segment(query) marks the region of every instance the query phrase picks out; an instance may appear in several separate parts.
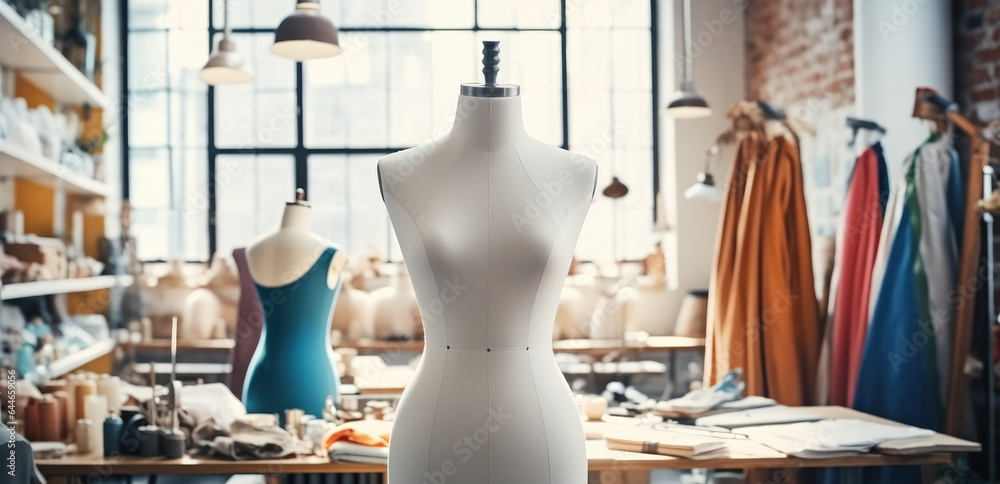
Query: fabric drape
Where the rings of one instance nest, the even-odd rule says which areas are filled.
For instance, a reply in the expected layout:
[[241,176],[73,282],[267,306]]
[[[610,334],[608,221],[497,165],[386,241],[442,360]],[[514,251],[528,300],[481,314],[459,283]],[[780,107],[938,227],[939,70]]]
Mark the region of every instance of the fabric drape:
[[706,380],[710,385],[731,369],[739,367],[744,370],[748,394],[768,396],[786,405],[804,405],[812,402],[819,349],[818,309],[813,278],[811,245],[798,148],[782,136],[768,140],[754,133],[742,141],[731,169],[717,241],[711,286],[706,362]]
[[854,389],[868,326],[869,302],[873,269],[878,248],[884,209],[883,185],[880,173],[885,172],[885,163],[880,145],[876,144],[864,151],[857,161],[848,189],[838,240],[838,276],[837,293],[828,323],[831,340],[831,355],[829,403],[833,405],[849,406],[853,400]]

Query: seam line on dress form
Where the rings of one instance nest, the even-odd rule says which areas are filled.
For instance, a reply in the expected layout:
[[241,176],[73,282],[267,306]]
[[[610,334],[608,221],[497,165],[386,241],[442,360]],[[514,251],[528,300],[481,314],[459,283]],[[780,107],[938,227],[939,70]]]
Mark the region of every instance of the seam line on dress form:
[[539,195],[543,193],[542,189],[528,171],[516,147],[512,145],[511,147],[524,173],[529,180],[536,189]]
[[[491,253],[492,219],[492,159],[493,121],[492,114],[493,100],[489,101],[489,117],[490,121],[489,142],[489,147],[487,168],[488,188],[487,247],[487,259],[486,268],[487,272],[486,285],[486,332],[487,334],[486,343],[488,347],[491,341],[490,338],[491,316],[490,305],[490,272],[492,251]],[[488,353],[486,357],[487,383],[487,415],[492,405],[492,391],[490,356]],[[492,484],[492,434],[488,434],[489,452],[488,483]]]
[[425,346],[429,346],[442,348],[453,349],[474,350],[485,351],[508,350],[526,350],[529,346],[509,347],[471,347],[467,346],[447,345],[436,344],[432,343],[427,343],[425,340]]
[[[431,425],[428,434],[429,442],[434,442],[434,432],[437,414],[440,404],[440,397],[445,375],[447,370],[447,365],[448,354],[445,352],[442,368],[438,385],[438,390],[434,397],[434,410],[432,416]],[[430,473],[434,471],[431,467],[431,463],[430,459],[432,446],[428,444],[427,449],[427,455],[425,467],[425,472]]]

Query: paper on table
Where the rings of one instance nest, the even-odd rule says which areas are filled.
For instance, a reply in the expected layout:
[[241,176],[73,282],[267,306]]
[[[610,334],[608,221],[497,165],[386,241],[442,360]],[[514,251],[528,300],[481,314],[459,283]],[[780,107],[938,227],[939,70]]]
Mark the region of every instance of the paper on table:
[[604,437],[610,449],[693,458],[699,455],[725,449],[725,440],[706,436],[698,436],[690,434],[644,428],[619,429],[608,433]]
[[803,458],[827,458],[854,455],[867,452],[880,443],[891,440],[912,438],[933,435],[934,431],[908,426],[892,426],[856,419],[828,419],[823,421],[749,427],[745,427],[740,430],[752,439],[763,443],[781,452]]
[[744,410],[773,406],[778,403],[774,400],[766,397],[758,396],[749,396],[741,399],[723,403],[709,410],[695,411],[672,405],[669,401],[664,401],[657,403],[653,410],[654,413],[661,416],[671,418],[697,418],[705,416]]
[[722,458],[784,458],[786,455],[760,443],[745,439],[720,438],[708,436],[700,436],[684,433],[644,428],[611,431],[604,437],[608,449],[688,458],[698,460]]
[[730,429],[751,426],[805,422],[812,422],[822,420],[821,416],[806,412],[801,410],[779,405],[742,411],[732,412],[698,418],[695,425],[709,427],[721,427]]

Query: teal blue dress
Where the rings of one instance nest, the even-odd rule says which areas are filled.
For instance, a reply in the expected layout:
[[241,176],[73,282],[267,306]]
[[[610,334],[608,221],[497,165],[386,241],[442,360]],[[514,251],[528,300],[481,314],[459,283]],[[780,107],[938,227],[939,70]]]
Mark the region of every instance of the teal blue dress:
[[247,372],[242,398],[248,412],[277,414],[283,423],[285,409],[295,408],[304,410],[305,414],[321,415],[327,396],[333,396],[336,402],[339,391],[340,379],[336,366],[330,337],[332,312],[342,285],[341,277],[332,290],[327,283],[329,268],[337,249],[329,246],[302,278],[285,285],[270,288],[254,282],[261,306],[264,322],[261,336]]

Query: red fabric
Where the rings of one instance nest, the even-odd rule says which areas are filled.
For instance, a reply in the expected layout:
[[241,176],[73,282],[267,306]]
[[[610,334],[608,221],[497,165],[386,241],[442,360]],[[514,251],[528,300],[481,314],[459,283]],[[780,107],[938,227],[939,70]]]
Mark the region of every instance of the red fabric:
[[840,265],[840,276],[834,310],[833,326],[832,360],[830,382],[830,405],[852,406],[859,365],[867,333],[872,273],[880,236],[883,216],[879,196],[878,157],[870,147],[858,159],[848,190],[844,216],[845,220]]

